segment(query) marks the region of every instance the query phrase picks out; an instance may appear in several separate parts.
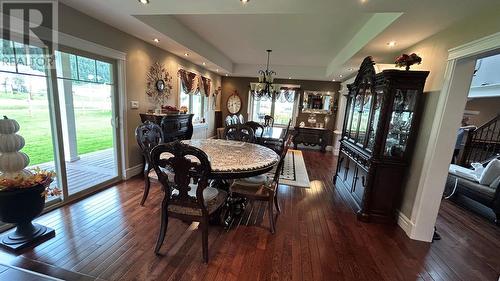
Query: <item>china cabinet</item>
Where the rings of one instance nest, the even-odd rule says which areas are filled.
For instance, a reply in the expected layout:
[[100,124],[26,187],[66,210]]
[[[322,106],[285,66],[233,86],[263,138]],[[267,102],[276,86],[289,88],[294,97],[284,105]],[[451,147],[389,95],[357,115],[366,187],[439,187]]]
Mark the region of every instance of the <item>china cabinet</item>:
[[339,155],[336,172],[333,180],[335,185],[346,189],[358,210],[357,214],[359,220],[386,223],[394,222],[396,210],[399,206],[401,192],[405,175],[408,169],[417,132],[420,117],[424,84],[429,72],[425,71],[415,71],[385,70],[376,74],[372,57],[367,57],[362,63],[354,82],[348,86],[347,102]]

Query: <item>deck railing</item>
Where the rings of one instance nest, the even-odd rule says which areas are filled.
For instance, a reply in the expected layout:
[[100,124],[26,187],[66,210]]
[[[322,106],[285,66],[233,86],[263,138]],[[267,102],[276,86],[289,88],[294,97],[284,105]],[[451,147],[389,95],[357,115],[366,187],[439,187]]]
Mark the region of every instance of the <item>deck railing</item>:
[[459,156],[459,160],[458,165],[466,167],[470,167],[470,164],[476,162],[482,162],[495,156],[500,154],[500,114],[483,125],[474,130],[472,129],[465,132],[465,144]]

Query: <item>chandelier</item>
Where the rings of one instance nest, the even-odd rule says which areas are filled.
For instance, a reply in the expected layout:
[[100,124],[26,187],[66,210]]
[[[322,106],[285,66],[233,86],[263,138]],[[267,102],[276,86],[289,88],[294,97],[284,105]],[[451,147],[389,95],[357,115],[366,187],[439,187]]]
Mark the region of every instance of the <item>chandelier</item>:
[[259,100],[262,99],[272,99],[273,95],[277,93],[280,89],[280,85],[273,84],[274,78],[273,76],[277,73],[274,71],[269,69],[270,54],[272,50],[267,50],[267,63],[266,70],[261,70],[257,73],[259,73],[259,83],[252,83],[250,87],[251,89],[251,93],[255,99]]

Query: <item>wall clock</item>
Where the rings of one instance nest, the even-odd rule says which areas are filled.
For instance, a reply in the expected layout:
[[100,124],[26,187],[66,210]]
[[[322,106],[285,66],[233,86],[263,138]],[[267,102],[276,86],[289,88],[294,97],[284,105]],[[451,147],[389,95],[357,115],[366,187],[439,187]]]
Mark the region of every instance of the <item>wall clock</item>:
[[242,106],[241,99],[238,94],[237,91],[233,91],[235,92],[230,96],[229,97],[227,101],[227,107],[228,111],[230,114],[234,114],[238,113],[241,109],[241,104]]

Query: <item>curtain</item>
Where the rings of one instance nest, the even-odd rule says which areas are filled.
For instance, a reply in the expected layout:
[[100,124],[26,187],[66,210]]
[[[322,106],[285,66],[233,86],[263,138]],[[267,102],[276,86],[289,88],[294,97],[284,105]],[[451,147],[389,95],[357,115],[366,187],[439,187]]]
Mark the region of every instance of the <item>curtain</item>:
[[179,69],[178,73],[180,80],[181,85],[183,92],[191,95],[196,94],[202,94],[208,97],[212,94],[211,91],[211,79],[202,76],[192,72],[187,71],[183,69]]
[[202,88],[201,86],[201,88],[207,98],[208,97],[211,95],[211,80],[208,78],[201,76],[200,75],[201,81]]
[[281,86],[280,91],[278,91],[276,99],[282,102],[293,102],[295,97],[295,93],[298,93],[300,89],[299,87],[292,87],[294,88],[288,87],[282,87]]
[[194,73],[187,71],[183,69],[179,69],[178,74],[180,79],[180,83],[183,91],[184,92],[188,94],[196,94],[198,93],[200,89],[199,90],[200,85],[198,75]]

